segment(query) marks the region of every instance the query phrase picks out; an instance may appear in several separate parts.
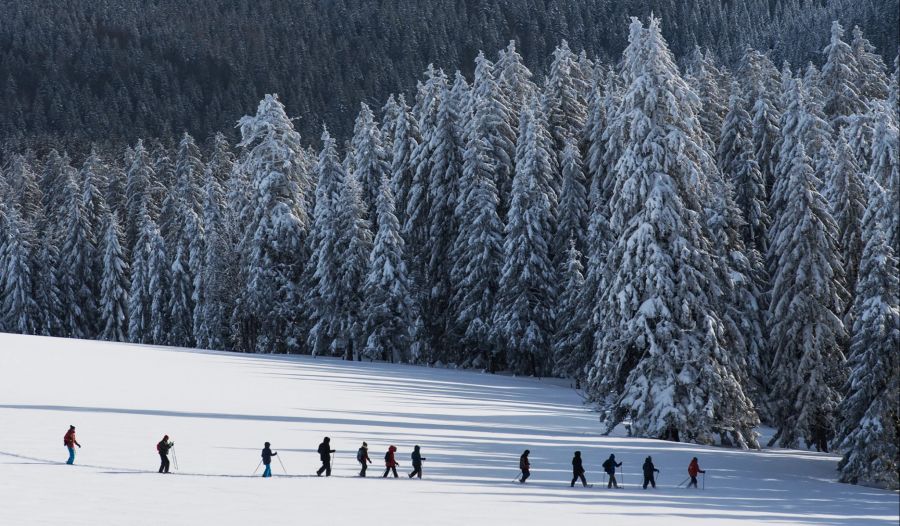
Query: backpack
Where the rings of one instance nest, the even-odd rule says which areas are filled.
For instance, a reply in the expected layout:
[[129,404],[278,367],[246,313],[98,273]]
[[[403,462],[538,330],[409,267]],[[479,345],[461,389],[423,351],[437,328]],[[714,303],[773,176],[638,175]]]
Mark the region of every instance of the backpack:
[[357,457],[357,461],[359,462],[363,462],[365,459],[365,454],[363,448],[361,448],[358,450]]
[[386,452],[384,459],[386,462],[390,460],[390,457],[391,455],[389,450],[388,452]]

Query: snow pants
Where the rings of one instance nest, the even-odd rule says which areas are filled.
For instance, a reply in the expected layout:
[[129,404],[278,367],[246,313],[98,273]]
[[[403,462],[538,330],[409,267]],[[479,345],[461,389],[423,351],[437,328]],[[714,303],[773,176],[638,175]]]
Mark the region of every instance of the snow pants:
[[416,476],[420,479],[422,478],[422,466],[420,465],[414,465],[414,471],[409,474],[409,478],[412,478]]
[[316,472],[319,477],[324,472],[327,476],[331,476],[331,462],[330,458],[322,461],[323,463],[319,470]]
[[361,461],[361,470],[359,474],[360,477],[366,477],[367,466],[368,468],[367,462],[363,461],[362,463]]
[[584,473],[585,472],[574,472],[573,474],[573,478],[571,482],[571,487],[574,487],[576,481],[580,479],[584,487],[588,486],[587,485],[586,479]]
[[690,479],[691,479],[687,486],[689,489],[692,485],[695,488],[699,487],[698,486],[697,476],[691,476]]
[[606,487],[610,488],[614,488],[612,487],[618,488],[618,486],[615,473],[609,474],[611,473],[607,473],[609,478],[608,486]]
[[271,465],[269,464],[265,464],[265,468],[262,477],[267,478],[272,476],[271,469]]
[[70,465],[74,464],[75,456],[75,451],[74,447],[68,446],[67,447],[69,455],[68,459],[66,462],[66,464]]
[[527,470],[522,470],[522,475],[520,481],[520,483],[524,483],[530,476],[530,470],[525,469]]
[[161,465],[160,463],[159,473],[169,473],[170,463],[168,459],[167,454],[163,453],[160,453]]
[[655,478],[653,474],[649,474],[651,475],[644,475],[643,488],[643,489],[647,489],[648,484],[653,485],[651,486],[655,489],[656,487]]
[[395,466],[391,466],[387,467],[382,477],[382,478],[386,478],[390,472],[392,472],[394,477],[394,478],[398,478],[398,474]]

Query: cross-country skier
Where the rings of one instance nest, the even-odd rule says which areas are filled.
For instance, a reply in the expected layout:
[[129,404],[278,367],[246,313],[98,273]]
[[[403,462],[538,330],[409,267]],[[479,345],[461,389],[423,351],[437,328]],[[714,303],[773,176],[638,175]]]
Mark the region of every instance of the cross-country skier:
[[416,476],[420,479],[422,478],[422,462],[428,459],[421,457],[420,449],[420,445],[416,445],[411,455],[413,470],[409,475],[409,478]]
[[317,476],[321,476],[323,472],[329,477],[331,474],[331,454],[335,452],[335,450],[330,448],[330,437],[324,437],[323,442],[318,447],[318,452],[323,465],[316,472]]
[[688,468],[688,473],[691,479],[687,487],[689,488],[692,486],[697,489],[697,475],[700,473],[705,473],[705,471],[700,469],[699,463],[697,457],[693,457],[693,458]]
[[604,462],[602,466],[604,470],[609,477],[608,488],[619,488],[616,478],[616,468],[622,466],[622,463],[617,463],[615,459],[615,455],[611,454],[609,458]]
[[64,439],[64,445],[67,449],[69,454],[68,461],[67,459],[66,464],[70,465],[74,464],[75,456],[75,451],[74,446],[81,448],[81,444],[77,442],[75,435],[75,426],[71,425],[69,429],[65,434]]
[[530,451],[526,449],[520,457],[519,467],[522,474],[520,481],[520,483],[524,483],[530,476],[530,464],[529,457]]
[[644,479],[643,484],[643,489],[647,489],[648,484],[651,484],[654,489],[656,488],[655,478],[654,474],[660,472],[655,467],[650,456],[647,456],[642,467]]
[[570,487],[574,487],[576,481],[580,479],[584,487],[587,487],[587,484],[585,476],[585,470],[583,466],[581,455],[581,451],[575,451],[573,461],[572,459],[573,473],[573,478],[571,482]]
[[277,456],[277,452],[272,452],[270,448],[270,443],[265,441],[261,454],[263,463],[265,467],[262,477],[267,478],[272,476],[270,463],[273,456]]
[[169,441],[169,436],[165,434],[161,441],[156,446],[161,462],[158,473],[169,473],[170,463],[167,455],[170,449],[174,446],[174,442]]
[[385,462],[386,468],[382,478],[386,478],[391,471],[393,474],[394,478],[397,478],[398,476],[396,468],[398,464],[395,459],[395,453],[397,450],[396,446],[391,445],[385,455]]
[[368,447],[366,442],[363,442],[357,453],[357,459],[361,466],[361,470],[359,474],[360,477],[366,477],[366,473],[368,464],[372,462],[368,454]]

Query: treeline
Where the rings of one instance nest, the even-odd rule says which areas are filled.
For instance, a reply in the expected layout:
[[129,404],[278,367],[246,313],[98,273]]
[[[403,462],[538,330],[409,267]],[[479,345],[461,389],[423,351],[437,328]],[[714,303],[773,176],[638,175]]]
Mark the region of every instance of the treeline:
[[473,75],[472,63],[479,50],[499,49],[515,38],[528,68],[545,74],[553,48],[565,37],[576,48],[605,59],[619,56],[627,42],[626,23],[630,15],[645,17],[652,12],[667,20],[664,34],[677,58],[687,57],[696,45],[714,50],[723,64],[734,66],[747,46],[771,50],[776,65],[784,59],[798,65],[819,60],[831,20],[867,28],[870,39],[888,57],[897,53],[899,0],[619,0],[398,0],[386,2],[367,0],[290,1],[286,0],[102,0],[71,2],[0,1],[0,146],[19,149],[31,147],[43,154],[51,147],[85,155],[93,143],[118,149],[142,137],[177,137],[183,130],[203,138],[221,129],[234,141],[233,122],[266,93],[276,93],[301,119],[294,123],[300,133],[317,141],[321,122],[328,122],[341,142],[349,137],[359,101],[383,101],[389,93],[409,92],[412,80],[430,63]]
[[576,378],[612,426],[628,421],[636,435],[758,448],[756,428],[762,419],[779,429],[773,443],[847,452],[841,467],[843,480],[897,487],[900,314],[898,284],[898,63],[891,73],[858,28],[849,34],[835,21],[819,67],[776,68],[766,54],[748,48],[733,72],[717,64],[709,52],[695,51],[682,73],[661,34],[659,20],[651,17],[648,28],[632,20],[628,45],[616,66],[573,52],[564,41],[555,49],[547,77],[537,83],[512,42],[492,61],[479,53],[472,78],[429,67],[410,102],[403,95],[388,98],[379,118],[363,103],[350,142],[342,149],[326,130],[318,153],[307,149],[278,98],[268,94],[239,124],[237,151],[219,134],[204,155],[188,133],[174,149],[138,141],[117,160],[93,152],[76,168],[65,153],[9,155],[0,186],[0,329],[10,332],[264,353],[307,353]]

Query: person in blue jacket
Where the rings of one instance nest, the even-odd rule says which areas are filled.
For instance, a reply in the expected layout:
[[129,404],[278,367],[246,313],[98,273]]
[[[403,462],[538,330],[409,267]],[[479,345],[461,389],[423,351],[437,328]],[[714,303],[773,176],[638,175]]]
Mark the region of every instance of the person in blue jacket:
[[262,477],[267,478],[272,476],[271,469],[271,463],[272,457],[277,455],[277,452],[272,452],[270,448],[270,443],[265,441],[264,447],[261,453],[263,463],[265,467]]

